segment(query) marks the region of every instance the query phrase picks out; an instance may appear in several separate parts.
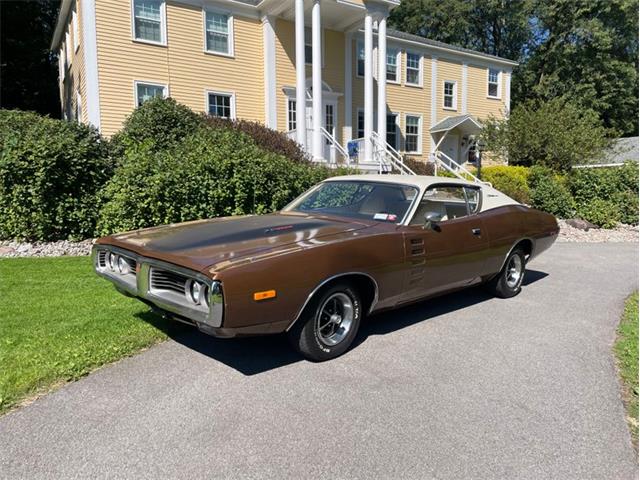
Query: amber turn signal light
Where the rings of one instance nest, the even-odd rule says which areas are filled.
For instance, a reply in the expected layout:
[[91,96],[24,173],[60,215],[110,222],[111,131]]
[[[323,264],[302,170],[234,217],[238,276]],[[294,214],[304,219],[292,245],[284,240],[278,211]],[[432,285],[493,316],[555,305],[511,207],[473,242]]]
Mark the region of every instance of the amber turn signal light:
[[268,291],[254,292],[253,297],[254,301],[259,301],[277,297],[276,296],[276,291],[274,290],[266,290]]

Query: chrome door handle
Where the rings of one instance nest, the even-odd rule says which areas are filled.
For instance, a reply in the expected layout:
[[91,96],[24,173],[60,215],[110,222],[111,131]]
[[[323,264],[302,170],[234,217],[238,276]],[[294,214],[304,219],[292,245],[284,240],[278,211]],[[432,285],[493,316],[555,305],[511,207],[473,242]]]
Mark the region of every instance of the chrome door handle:
[[482,235],[481,234],[481,232],[480,228],[474,228],[471,230],[473,235],[478,236]]

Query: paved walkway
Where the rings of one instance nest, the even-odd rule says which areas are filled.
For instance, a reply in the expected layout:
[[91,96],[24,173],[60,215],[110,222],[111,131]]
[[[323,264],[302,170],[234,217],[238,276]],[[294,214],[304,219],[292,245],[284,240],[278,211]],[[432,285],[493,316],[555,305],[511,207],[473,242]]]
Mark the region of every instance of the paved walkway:
[[364,328],[357,347],[339,359],[319,365],[299,360],[281,338],[222,341],[193,332],[95,373],[0,419],[0,477],[19,478],[117,477],[122,478],[385,478],[474,478],[637,479],[637,468],[624,417],[611,349],[625,296],[638,286],[638,244],[558,244],[531,265],[522,294],[510,300],[493,299],[477,289],[451,295],[371,319]]

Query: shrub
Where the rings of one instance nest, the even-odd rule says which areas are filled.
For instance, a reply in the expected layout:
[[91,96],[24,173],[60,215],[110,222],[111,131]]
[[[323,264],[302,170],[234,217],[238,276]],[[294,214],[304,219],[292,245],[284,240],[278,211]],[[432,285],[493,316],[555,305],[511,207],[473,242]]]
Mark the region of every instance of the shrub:
[[434,175],[435,170],[433,162],[427,162],[421,161],[411,157],[405,157],[404,160],[405,165],[418,175],[426,175],[430,176]]
[[33,240],[79,239],[91,236],[95,228],[96,214],[96,194],[111,175],[112,165],[107,146],[95,129],[78,123],[55,120],[29,112],[0,110],[0,238],[11,238]]
[[569,191],[560,177],[547,168],[543,167],[535,167],[530,169],[529,176],[529,184],[531,205],[535,208],[548,212],[560,218],[568,218],[572,216],[575,209],[574,203]]
[[614,228],[621,219],[620,211],[617,204],[613,201],[600,198],[594,198],[585,203],[581,204],[578,208],[578,216],[583,219],[588,221],[602,228]]
[[591,205],[595,200],[606,200],[616,206],[618,211],[618,220],[624,223],[638,225],[638,168],[637,163],[628,163],[621,167],[578,169],[574,169],[568,177],[568,185],[578,209],[578,213],[583,212],[591,215],[594,209],[607,210],[608,206],[602,206],[600,202],[596,202],[596,208]]
[[152,151],[168,148],[185,138],[197,129],[202,123],[202,118],[187,107],[170,98],[161,98],[157,97],[145,102],[128,116],[123,125],[123,129],[111,138],[115,155],[119,156],[123,155],[125,150],[128,146],[145,142],[150,144]]
[[493,187],[519,202],[529,204],[530,202],[530,193],[528,184],[529,168],[518,166],[492,166],[482,168],[482,180],[491,183]]
[[103,197],[104,203],[99,215],[98,232],[103,234],[174,222],[213,217],[254,213],[267,213],[281,208],[298,195],[322,179],[334,175],[335,171],[305,163],[296,162],[259,148],[249,136],[234,130],[202,127],[174,147],[163,151],[154,151],[146,142],[127,149],[125,160],[105,189]]
[[580,108],[562,98],[556,98],[545,102],[529,100],[515,107],[507,119],[490,118],[484,122],[483,137],[489,150],[507,156],[511,165],[528,166],[540,165],[549,167],[558,172],[569,171],[573,165],[587,163],[591,158],[600,158],[609,142],[606,137],[607,132],[602,126],[600,120],[593,111]]
[[258,122],[243,120],[234,120],[218,118],[218,117],[205,116],[205,122],[210,126],[214,128],[225,128],[244,133],[250,136],[257,145],[267,151],[282,155],[294,161],[303,162],[309,161],[309,159],[298,143],[288,137],[285,133],[269,128]]

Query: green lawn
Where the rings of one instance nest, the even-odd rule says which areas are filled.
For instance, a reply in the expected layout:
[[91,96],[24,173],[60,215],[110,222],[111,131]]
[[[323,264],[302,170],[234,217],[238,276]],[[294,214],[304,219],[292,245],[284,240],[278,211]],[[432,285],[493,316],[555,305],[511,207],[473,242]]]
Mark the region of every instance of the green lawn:
[[614,349],[618,362],[620,373],[624,387],[624,394],[627,411],[628,420],[635,446],[638,441],[638,336],[639,332],[638,327],[638,292],[636,291],[626,301],[623,315],[618,330],[618,337],[614,346]]
[[169,322],[151,313],[146,305],[121,295],[106,281],[94,275],[89,257],[60,257],[62,258],[0,259],[0,414],[22,401],[67,381],[80,377],[100,366],[124,357],[165,339]]

